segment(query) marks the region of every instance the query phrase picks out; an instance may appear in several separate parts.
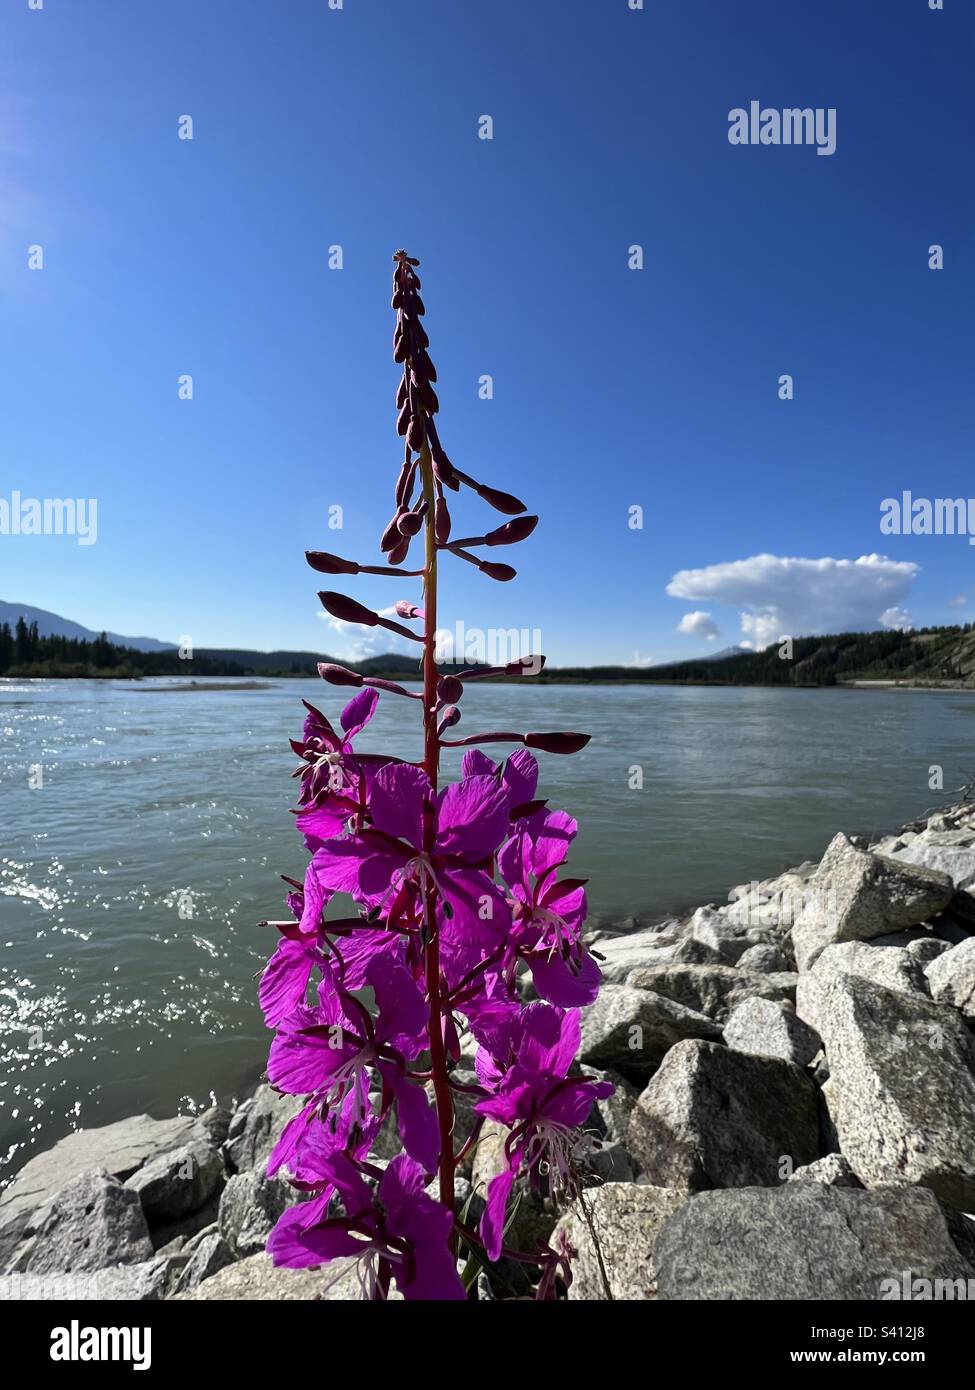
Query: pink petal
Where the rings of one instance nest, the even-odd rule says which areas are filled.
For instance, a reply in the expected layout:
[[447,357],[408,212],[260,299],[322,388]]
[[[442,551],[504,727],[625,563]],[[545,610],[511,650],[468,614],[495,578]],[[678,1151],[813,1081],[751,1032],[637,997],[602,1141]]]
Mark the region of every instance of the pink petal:
[[259,988],[259,1000],[267,1027],[274,1028],[297,1007],[305,1002],[309,978],[316,963],[316,953],[306,942],[282,939],[263,973]]
[[432,785],[422,769],[403,764],[384,766],[376,775],[372,788],[370,809],[375,827],[388,835],[402,839],[419,849],[423,841],[423,803],[433,801]]
[[476,776],[448,786],[442,794],[439,807],[436,849],[438,854],[460,856],[473,863],[487,859],[494,853],[507,833],[509,820],[510,792],[493,777]]
[[363,689],[344,708],[340,717],[342,727],[345,732],[347,740],[351,740],[370,720],[373,716],[378,699],[378,692],[372,689]]
[[488,1259],[493,1262],[499,1260],[502,1246],[507,1202],[513,1186],[515,1175],[514,1171],[509,1169],[495,1177],[489,1185],[485,1209],[480,1222],[480,1232]]

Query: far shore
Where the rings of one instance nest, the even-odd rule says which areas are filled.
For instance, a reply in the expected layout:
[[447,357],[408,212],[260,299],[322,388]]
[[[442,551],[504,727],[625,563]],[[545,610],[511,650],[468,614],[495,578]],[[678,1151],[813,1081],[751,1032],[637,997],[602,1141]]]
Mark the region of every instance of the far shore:
[[[866,679],[860,678],[827,683],[796,682],[660,680],[649,676],[617,677],[559,676],[555,671],[530,677],[494,677],[482,681],[487,685],[510,684],[616,687],[651,686],[658,688],[675,687],[702,689],[755,689],[809,691],[815,690],[922,691],[941,693],[975,693],[975,684],[960,681],[910,680],[895,678]],[[107,674],[21,675],[6,673],[0,677],[0,691],[8,683],[59,681],[95,681],[120,684],[127,692],[208,691],[256,691],[276,688],[282,682],[317,679],[317,672],[270,671],[265,679],[235,677],[209,680],[205,677],[111,675]],[[369,678],[391,680],[405,686],[420,685],[414,677],[396,671],[370,673]]]
[[127,691],[145,693],[164,693],[176,691],[248,691],[263,690],[275,688],[273,683],[254,681],[216,682],[201,682],[194,680],[187,681],[174,678],[177,683],[162,685],[131,685],[126,687]]

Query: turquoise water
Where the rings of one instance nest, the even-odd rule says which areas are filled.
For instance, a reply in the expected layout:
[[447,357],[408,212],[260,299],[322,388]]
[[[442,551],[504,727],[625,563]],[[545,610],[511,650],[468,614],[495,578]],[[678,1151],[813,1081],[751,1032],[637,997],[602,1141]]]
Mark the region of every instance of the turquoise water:
[[[280,872],[301,877],[305,856],[287,810],[294,801],[288,736],[300,732],[303,695],[337,716],[341,693],[302,679],[255,691],[172,692],[110,682],[0,682],[0,1176],[9,1177],[29,1154],[76,1126],[100,1124],[142,1109],[160,1115],[240,1094],[262,1071],[267,1040],[256,1007],[254,978],[272,942],[256,923],[281,914]],[[943,765],[946,789],[960,785],[975,766],[975,695],[949,693],[567,686],[470,687],[461,732],[493,727],[590,730],[593,743],[573,759],[543,755],[542,794],[580,816],[573,871],[588,876],[595,919],[652,918],[726,895],[731,886],[819,855],[836,829],[879,833],[939,802],[928,786],[930,765]],[[385,696],[362,746],[417,757],[414,706]],[[40,766],[43,785],[29,786],[29,768]]]

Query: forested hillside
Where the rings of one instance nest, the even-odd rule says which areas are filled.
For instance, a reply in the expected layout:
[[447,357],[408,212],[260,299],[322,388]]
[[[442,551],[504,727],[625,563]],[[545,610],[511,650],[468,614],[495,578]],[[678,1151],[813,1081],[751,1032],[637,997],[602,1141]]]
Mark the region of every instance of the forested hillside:
[[[774,644],[765,650],[657,666],[548,667],[535,679],[544,682],[615,682],[815,686],[834,685],[853,680],[905,680],[920,684],[959,683],[975,687],[975,624],[904,632],[884,631],[795,638],[788,647]],[[37,625],[20,621],[12,631],[7,623],[0,625],[0,675],[23,677],[80,677],[135,678],[172,675],[197,678],[260,676],[265,677],[314,676],[318,662],[332,660],[325,653],[199,649],[191,660],[182,660],[176,651],[145,652],[112,644],[103,634],[94,641],[38,634]],[[362,673],[401,680],[415,677],[418,663],[411,657],[389,654],[347,665]]]

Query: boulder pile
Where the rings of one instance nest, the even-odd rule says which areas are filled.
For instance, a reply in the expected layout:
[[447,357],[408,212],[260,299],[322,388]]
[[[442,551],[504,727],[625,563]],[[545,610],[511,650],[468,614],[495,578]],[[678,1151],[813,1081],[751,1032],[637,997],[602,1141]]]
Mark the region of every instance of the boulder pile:
[[[561,1213],[538,1200],[522,1201],[513,1233],[520,1247],[542,1235],[575,1251],[569,1299],[879,1299],[916,1287],[955,1290],[948,1297],[975,1297],[975,901],[975,804],[964,804],[933,815],[875,843],[837,833],[820,861],[733,890],[726,904],[702,906],[685,918],[627,932],[596,931],[589,940],[606,980],[600,997],[584,1014],[579,1069],[615,1082],[616,1094],[596,1105],[590,1120],[590,1185]],[[271,1147],[301,1102],[261,1087],[237,1108],[163,1120],[140,1116],[69,1136],[28,1163],[0,1198],[0,1297],[262,1299],[357,1296],[356,1273],[343,1262],[329,1274],[273,1269],[263,1247],[276,1218],[299,1194],[263,1172]],[[465,1171],[461,1195],[472,1217],[500,1158],[499,1135],[487,1125]],[[472,1116],[458,1116],[458,1132],[469,1132]],[[482,1275],[481,1296],[495,1293]]]

